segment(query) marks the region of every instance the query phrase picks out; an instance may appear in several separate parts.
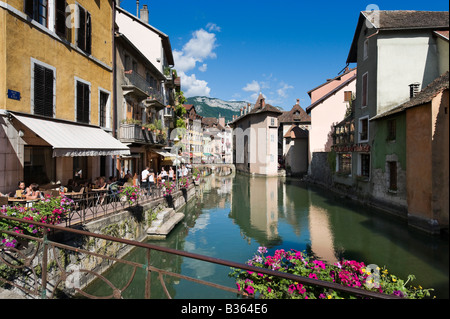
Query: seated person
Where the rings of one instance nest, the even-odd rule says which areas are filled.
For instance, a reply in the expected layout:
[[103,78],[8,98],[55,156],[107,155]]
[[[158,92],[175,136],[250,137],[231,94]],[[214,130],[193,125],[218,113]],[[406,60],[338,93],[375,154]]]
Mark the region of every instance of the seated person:
[[42,196],[41,192],[39,190],[39,185],[35,183],[34,183],[29,186],[28,191],[26,194],[26,198],[27,200],[31,200],[40,199]]
[[30,190],[31,189],[27,188],[24,181],[19,181],[18,186],[18,188],[13,196],[10,197],[22,197],[27,195],[27,194]]

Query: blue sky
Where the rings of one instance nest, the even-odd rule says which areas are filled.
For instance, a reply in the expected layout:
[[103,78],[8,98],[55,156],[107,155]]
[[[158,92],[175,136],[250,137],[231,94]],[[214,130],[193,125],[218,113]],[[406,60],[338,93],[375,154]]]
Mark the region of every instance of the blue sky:
[[[449,4],[447,0],[420,1],[416,0],[400,1],[334,1],[264,0],[180,0],[162,1],[140,0],[140,7],[145,4],[149,7],[149,23],[169,36],[175,60],[175,68],[182,79],[181,85],[186,97],[199,95],[229,100],[236,100],[254,103],[258,94],[262,91],[268,103],[290,110],[298,98],[303,109],[310,105],[310,99],[307,92],[325,81],[336,76],[346,65],[346,61],[360,11],[364,11],[370,5],[375,5],[381,10],[414,10],[449,11]],[[136,0],[121,0],[121,7],[136,15]]]

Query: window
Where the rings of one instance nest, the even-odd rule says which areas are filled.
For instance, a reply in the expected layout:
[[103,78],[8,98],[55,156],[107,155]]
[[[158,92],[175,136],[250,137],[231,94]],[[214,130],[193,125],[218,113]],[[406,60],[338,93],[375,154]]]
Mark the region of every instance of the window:
[[109,98],[109,94],[103,91],[100,91],[99,98],[99,126],[103,127],[107,127],[107,116],[108,112],[107,111],[107,107]]
[[370,154],[360,154],[360,175],[365,177],[369,177],[370,175]]
[[363,57],[364,60],[368,58],[369,44],[369,39],[366,39],[364,42]]
[[362,98],[361,105],[362,107],[366,107],[368,104],[368,73],[364,73],[362,79]]
[[338,156],[338,164],[337,168],[339,173],[347,175],[350,175],[351,173],[352,161],[352,154],[350,153],[339,153]]
[[55,77],[56,69],[50,66],[38,61],[32,59],[32,71],[31,96],[32,100],[31,105],[33,114],[50,117],[54,117],[55,91]]
[[67,4],[65,0],[56,0],[55,3],[55,31],[58,35],[63,37],[65,38],[67,37],[66,32],[66,10]]
[[275,118],[271,118],[270,121],[271,125],[270,123],[271,126],[275,126]]
[[392,120],[388,120],[387,125],[387,140],[390,141],[395,141],[396,137],[396,120],[394,119]]
[[347,102],[351,102],[352,100],[352,91],[344,91],[344,101]]
[[395,161],[390,161],[389,163],[388,161],[389,175],[389,190],[396,191],[397,189],[397,162]]
[[364,117],[359,120],[359,142],[367,142],[368,140],[369,132],[369,128],[368,117]]
[[46,27],[48,27],[48,1],[46,0],[25,0],[24,8],[25,13],[34,20]]
[[79,27],[77,31],[77,46],[83,51],[88,54],[91,54],[91,36],[92,30],[91,21],[91,17],[90,13],[80,6],[78,6],[79,20]]
[[76,120],[77,122],[89,124],[90,120],[90,84],[86,82],[82,82],[81,80],[76,80]]

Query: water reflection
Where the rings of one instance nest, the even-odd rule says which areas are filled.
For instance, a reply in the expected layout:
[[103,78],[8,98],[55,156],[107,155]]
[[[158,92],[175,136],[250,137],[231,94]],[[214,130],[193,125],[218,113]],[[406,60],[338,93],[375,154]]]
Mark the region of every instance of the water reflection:
[[[437,297],[448,298],[448,238],[443,239],[429,236],[409,228],[401,221],[361,206],[290,178],[252,178],[238,174],[232,178],[213,176],[205,180],[198,193],[197,199],[190,201],[184,208],[185,218],[164,241],[152,241],[153,244],[239,262],[244,262],[252,257],[259,246],[267,246],[272,253],[275,249],[288,249],[305,250],[310,254],[328,262],[334,262],[341,258],[353,259],[387,267],[393,273],[405,278],[411,273],[417,276],[416,284],[437,289]],[[169,269],[175,272],[224,285],[234,288],[234,282],[228,277],[229,269],[185,258],[171,256],[162,253],[152,252],[151,264],[158,268]],[[174,298],[236,298],[234,295],[181,280],[166,277],[168,288]],[[139,275],[141,280],[136,279],[132,284],[131,292],[125,293],[125,298],[143,298],[143,270]],[[161,285],[154,279],[152,289],[152,298],[164,298]],[[113,269],[106,276],[117,281],[128,271]],[[145,263],[144,251],[135,250],[128,258]],[[90,290],[101,291],[100,284]]]

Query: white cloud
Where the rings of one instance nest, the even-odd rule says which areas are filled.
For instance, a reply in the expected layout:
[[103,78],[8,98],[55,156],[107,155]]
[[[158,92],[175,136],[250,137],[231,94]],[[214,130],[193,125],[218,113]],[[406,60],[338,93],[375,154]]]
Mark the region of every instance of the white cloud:
[[261,87],[259,83],[255,80],[251,81],[253,82],[247,84],[243,89],[245,91],[250,92],[254,92],[259,93],[261,91]]
[[216,34],[208,32],[203,29],[199,29],[193,33],[192,37],[183,47],[182,51],[173,50],[173,53],[175,61],[175,65],[176,69],[182,72],[186,72],[191,70],[195,68],[197,63],[200,63],[209,58],[212,59],[216,58],[217,56],[214,50],[217,46],[216,41]]
[[281,86],[282,87],[277,90],[277,95],[278,93],[279,97],[286,98],[287,96],[286,90],[293,89],[294,87],[283,82],[280,83]]
[[205,96],[209,97],[211,89],[208,86],[208,82],[201,80],[197,79],[195,74],[189,75],[187,75],[183,72],[179,72],[181,73],[178,73],[181,79],[181,83],[183,87],[184,96],[186,97],[199,96]]
[[[181,83],[184,94],[186,97],[197,96],[210,96],[211,89],[208,86],[208,82],[198,79],[195,74],[188,75],[187,72],[194,70],[199,63],[198,71],[202,72],[206,72],[208,67],[207,63],[202,63],[208,59],[213,59],[218,58],[214,50],[217,46],[217,41],[216,34],[212,32],[209,32],[202,28],[192,33],[191,39],[183,46],[182,50],[173,50],[173,54],[175,62],[175,68],[181,79]],[[216,31],[220,32],[220,27],[212,23],[208,23],[206,29],[210,31]]]
[[220,27],[213,23],[208,23],[206,26],[206,27],[210,32],[212,31],[221,32],[221,27]]

